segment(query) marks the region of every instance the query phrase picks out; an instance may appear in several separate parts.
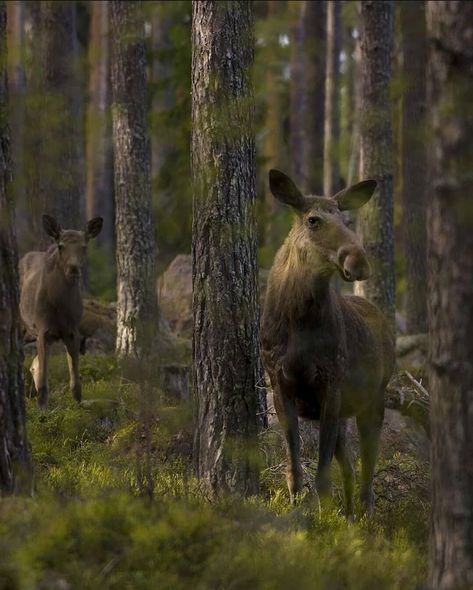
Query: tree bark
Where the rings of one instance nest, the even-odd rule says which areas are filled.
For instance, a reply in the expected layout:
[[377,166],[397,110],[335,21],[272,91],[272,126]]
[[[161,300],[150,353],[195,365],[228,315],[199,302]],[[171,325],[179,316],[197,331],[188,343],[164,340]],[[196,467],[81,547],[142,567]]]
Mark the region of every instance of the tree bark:
[[289,12],[292,21],[291,32],[290,82],[290,114],[289,118],[290,134],[291,175],[300,187],[303,183],[303,94],[304,75],[303,58],[303,30],[304,22],[302,18],[303,1],[295,0],[289,3]]
[[260,376],[256,225],[255,218],[255,148],[253,124],[254,114],[251,74],[253,60],[252,3],[244,1],[215,2],[206,0],[193,2],[192,121],[192,164],[194,191],[193,248],[193,303],[194,325],[193,348],[193,375],[196,412],[194,447],[197,474],[212,493],[235,492],[242,495],[256,494],[258,488],[258,477],[255,463],[257,420],[257,383]]
[[[20,333],[18,261],[16,238],[14,228],[14,215],[12,199],[8,194],[11,183],[11,165],[9,149],[10,140],[6,117],[7,109],[7,79],[6,64],[3,60],[0,74],[0,262],[0,495],[15,492],[22,484],[22,471],[29,467],[29,453],[26,436],[22,370],[23,354]],[[5,2],[0,2],[0,52],[3,57],[6,53],[6,9]]]
[[99,216],[104,218],[104,226],[97,238],[97,244],[106,248],[111,253],[114,243],[114,210],[113,187],[113,159],[111,133],[110,94],[110,82],[108,24],[108,16],[109,4],[107,0],[102,0],[91,3],[91,14],[89,48],[89,101],[86,124],[86,167],[87,173],[86,196],[87,219]]
[[356,292],[368,298],[378,305],[394,326],[395,308],[395,278],[393,232],[393,192],[391,106],[390,102],[391,56],[393,37],[393,3],[389,0],[365,0],[359,3],[361,48],[361,121],[360,136],[361,144],[360,179],[375,178],[378,183],[378,189],[368,204],[360,210],[358,225],[371,264],[372,274],[368,281],[356,284]]
[[419,0],[413,1],[400,3],[400,20],[402,35],[403,67],[403,80],[405,88],[402,98],[402,192],[402,219],[403,241],[407,284],[406,303],[406,321],[408,333],[427,332],[427,286],[426,233],[427,177],[425,120],[426,110],[426,74],[427,54],[425,20],[425,1]]
[[305,0],[301,12],[303,73],[304,73],[302,115],[303,129],[303,185],[305,192],[313,194],[323,194],[324,137],[325,99],[325,58],[326,28],[326,2],[318,0]]
[[324,195],[334,195],[340,188],[340,174],[339,167],[340,153],[339,149],[340,131],[340,62],[341,40],[341,0],[329,0],[327,4],[327,36],[326,59],[325,102],[324,152],[324,161],[323,170],[324,176],[323,189]]
[[280,244],[281,234],[277,215],[282,211],[279,203],[274,197],[269,188],[269,184],[266,180],[268,170],[274,168],[280,168],[282,164],[281,159],[281,153],[283,141],[282,126],[283,115],[281,101],[281,90],[280,86],[282,73],[278,58],[279,28],[275,24],[281,15],[281,3],[277,0],[267,0],[267,19],[271,25],[266,39],[265,54],[266,58],[265,79],[265,98],[266,106],[264,150],[263,154],[265,158],[265,209],[266,213],[265,234],[265,253],[268,260],[272,260]]
[[116,211],[117,271],[117,353],[121,356],[138,357],[154,348],[158,323],[155,286],[155,246],[151,202],[151,155],[147,124],[147,89],[143,15],[141,2],[113,1],[110,6],[112,113],[114,156],[114,176]]
[[25,97],[26,85],[25,62],[25,8],[24,3],[18,0],[6,2],[7,16],[7,36],[9,104],[10,114],[9,121],[11,132],[11,147],[13,171],[13,181],[11,189],[14,197],[16,214],[17,233],[19,244],[23,242],[28,231],[27,219],[28,211],[25,195],[25,190],[23,154],[23,138],[25,130]]
[[27,196],[31,212],[31,229],[32,245],[49,243],[42,230],[41,217],[45,212],[56,217],[64,228],[82,229],[85,223],[83,130],[81,111],[81,92],[78,67],[78,53],[76,27],[76,2],[41,1],[30,3],[32,31],[31,69],[29,73],[27,105],[27,125],[28,131],[25,160]]
[[433,589],[452,590],[466,590],[473,587],[473,508],[471,500],[473,485],[473,365],[473,211],[471,197],[471,163],[473,159],[473,122],[471,102],[471,90],[473,82],[473,64],[471,46],[473,31],[473,4],[467,1],[439,1],[427,3],[428,34],[431,41],[428,72],[428,101],[429,123],[433,136],[429,142],[430,198],[428,204],[428,225],[429,361],[429,375],[432,405],[431,412],[432,447],[432,519],[430,584]]

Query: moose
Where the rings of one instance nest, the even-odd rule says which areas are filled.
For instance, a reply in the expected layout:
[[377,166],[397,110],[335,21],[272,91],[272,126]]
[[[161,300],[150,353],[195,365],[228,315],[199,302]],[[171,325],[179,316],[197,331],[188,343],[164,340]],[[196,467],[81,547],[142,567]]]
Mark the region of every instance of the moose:
[[361,297],[339,294],[330,280],[337,272],[347,283],[369,279],[370,267],[366,253],[354,231],[349,227],[348,210],[358,209],[369,201],[377,186],[376,180],[365,180],[339,192],[334,197],[305,196],[288,176],[277,170],[270,170],[269,175],[270,190],[276,199],[292,207],[296,215],[290,233],[277,253],[269,276],[262,321],[262,346],[263,360],[273,388],[275,409],[284,434],[287,457],[287,481],[291,503],[295,502],[304,485],[301,466],[298,417],[320,421],[319,457],[316,478],[317,491],[322,497],[330,494],[330,465],[334,454],[340,466],[343,482],[346,514],[351,518],[354,511],[354,471],[352,455],[347,434],[347,418],[355,416],[359,433],[362,468],[360,495],[362,510],[369,515],[374,511],[373,479],[384,412],[384,391],[394,369],[394,336],[390,324],[376,305]]
[[37,355],[33,361],[31,369],[40,407],[46,408],[48,396],[47,369],[49,348],[54,341],[62,340],[66,348],[70,377],[70,388],[76,402],[81,402],[81,385],[79,371],[80,336],[79,329],[82,313],[81,279],[85,258],[87,242],[98,235],[102,229],[103,221],[102,217],[96,217],[88,222],[84,231],[63,229],[55,219],[48,215],[43,215],[42,219],[44,231],[56,241],[45,252],[35,251],[28,252],[20,261],[20,313],[27,330],[36,337]]

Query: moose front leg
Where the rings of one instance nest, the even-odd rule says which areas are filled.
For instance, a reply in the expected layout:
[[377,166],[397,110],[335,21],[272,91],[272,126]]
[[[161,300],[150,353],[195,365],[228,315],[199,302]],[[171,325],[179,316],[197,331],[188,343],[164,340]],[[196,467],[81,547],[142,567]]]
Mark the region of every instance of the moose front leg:
[[360,440],[360,449],[362,472],[361,476],[360,497],[362,511],[370,516],[374,513],[375,501],[373,486],[373,482],[381,432],[384,416],[384,406],[379,412],[373,415],[356,417]]
[[63,339],[66,348],[70,379],[70,386],[71,392],[75,400],[79,403],[81,402],[81,383],[79,371],[80,338],[80,334],[78,332],[74,332]]
[[297,410],[294,402],[290,399],[282,392],[280,387],[274,388],[274,403],[278,418],[284,434],[286,447],[287,465],[286,477],[288,486],[291,504],[295,503],[297,495],[302,489],[303,483],[303,477],[300,459],[300,445],[299,428]]
[[37,337],[37,356],[32,363],[31,370],[38,395],[38,405],[43,409],[47,406],[48,396],[48,382],[47,378],[48,364],[49,342],[45,332],[40,332]]
[[321,411],[319,444],[319,459],[316,480],[316,485],[319,496],[329,496],[331,491],[330,466],[335,452],[338,434],[339,415],[340,405],[340,395],[338,390],[328,394],[322,405]]

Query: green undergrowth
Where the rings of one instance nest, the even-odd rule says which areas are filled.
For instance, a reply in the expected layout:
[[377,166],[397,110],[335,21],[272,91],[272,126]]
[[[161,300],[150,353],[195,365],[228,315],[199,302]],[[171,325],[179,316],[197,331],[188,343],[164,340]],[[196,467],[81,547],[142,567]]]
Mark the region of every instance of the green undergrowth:
[[[206,497],[191,474],[191,408],[164,397],[158,389],[152,390],[154,402],[143,420],[139,386],[122,378],[114,357],[85,355],[81,360],[84,405],[77,407],[68,391],[66,362],[62,355],[50,359],[50,404],[46,413],[37,409],[35,400],[27,400],[28,430],[35,467],[35,490],[32,497],[11,497],[0,501],[0,590],[71,589],[245,590],[250,589],[273,590],[313,590],[416,589],[425,576],[426,509],[414,493],[379,499],[377,517],[348,522],[341,513],[340,477],[334,468],[335,491],[333,504],[321,507],[311,494],[294,510],[289,505],[283,477],[281,444],[277,433],[266,433],[261,439],[265,464],[261,475],[261,496],[243,501],[228,498],[215,501]],[[395,458],[396,470],[415,470],[404,457]],[[308,476],[312,467],[305,464]]]

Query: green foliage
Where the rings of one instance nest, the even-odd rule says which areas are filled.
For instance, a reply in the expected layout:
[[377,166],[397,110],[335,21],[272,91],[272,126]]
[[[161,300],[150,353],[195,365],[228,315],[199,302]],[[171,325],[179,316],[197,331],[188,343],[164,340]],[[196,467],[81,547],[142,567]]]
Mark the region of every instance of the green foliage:
[[[151,409],[151,467],[154,495],[151,501],[141,495],[137,472],[144,431],[140,419],[138,386],[123,379],[114,356],[86,355],[81,359],[85,403],[77,407],[67,389],[67,369],[63,355],[50,358],[50,408],[45,412],[37,409],[35,400],[27,400],[28,422],[36,473],[36,495],[32,498],[5,498],[0,504],[0,588],[14,590],[67,588],[81,590],[133,589],[212,590],[216,588],[278,590],[293,588],[296,580],[299,590],[368,589],[392,590],[416,588],[425,575],[426,509],[414,492],[389,496],[394,487],[383,480],[378,487],[378,513],[374,520],[359,519],[349,524],[341,514],[339,469],[334,469],[336,498],[333,504],[321,507],[310,495],[295,510],[289,506],[283,471],[283,452],[279,434],[273,428],[262,433],[260,443],[265,459],[260,497],[241,501],[229,497],[209,503],[193,476],[190,458],[192,409],[186,404],[165,405],[160,391],[153,392],[156,402]],[[401,454],[382,461],[379,471],[393,477],[416,473],[418,467]]]

